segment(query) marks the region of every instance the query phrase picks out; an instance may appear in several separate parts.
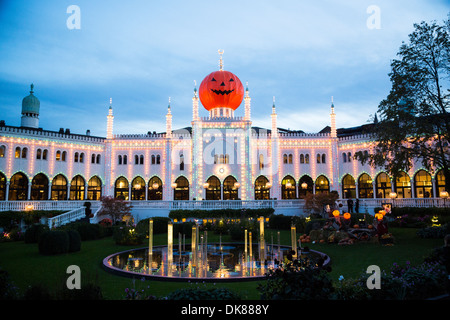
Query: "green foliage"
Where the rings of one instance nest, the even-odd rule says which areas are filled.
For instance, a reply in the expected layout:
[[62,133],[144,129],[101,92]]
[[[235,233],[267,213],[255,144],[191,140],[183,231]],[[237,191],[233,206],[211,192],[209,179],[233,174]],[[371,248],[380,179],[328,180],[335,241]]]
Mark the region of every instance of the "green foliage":
[[63,213],[67,212],[67,210],[51,210],[47,211],[41,210],[35,210],[31,211],[5,211],[1,213],[0,218],[0,227],[7,231],[9,231],[14,228],[19,224],[22,218],[26,225],[30,225],[34,223],[38,223],[42,217],[54,217]]
[[68,252],[76,252],[81,250],[81,237],[78,231],[76,230],[68,230],[66,231],[69,237],[69,247]]
[[320,269],[309,266],[301,266],[293,263],[289,263],[284,266],[269,271],[266,277],[266,282],[258,286],[258,290],[261,295],[261,299],[266,300],[320,300],[331,299],[334,288],[331,280],[325,270]]
[[168,300],[241,300],[240,295],[234,292],[227,288],[214,287],[210,287],[206,286],[201,287],[197,286],[193,288],[194,284],[190,288],[186,288],[178,289],[170,293],[166,298]]
[[444,224],[446,225],[428,227],[420,229],[417,231],[417,235],[422,238],[444,238],[446,234],[450,234],[450,224]]
[[[170,218],[166,217],[153,217],[153,229],[153,234],[162,234],[167,233],[168,228],[168,224],[171,220]],[[136,232],[137,232],[144,235],[148,235],[149,233],[149,222],[150,218],[145,219],[141,220],[136,224]]]
[[44,255],[53,255],[66,253],[69,251],[70,239],[68,234],[66,231],[58,230],[53,231],[47,231],[41,234],[38,244],[39,252]]
[[38,243],[39,238],[41,234],[47,231],[49,231],[49,229],[47,225],[39,224],[33,224],[25,231],[24,238],[25,243]]
[[135,228],[136,227],[128,226],[123,225],[125,226],[115,226],[113,230],[113,238],[116,244],[121,245],[138,245],[142,244],[145,238],[144,234],[138,232]]

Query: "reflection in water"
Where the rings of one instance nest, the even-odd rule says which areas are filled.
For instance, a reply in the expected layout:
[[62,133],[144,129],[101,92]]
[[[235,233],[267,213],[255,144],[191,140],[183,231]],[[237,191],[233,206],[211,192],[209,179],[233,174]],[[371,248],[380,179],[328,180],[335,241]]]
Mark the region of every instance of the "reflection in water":
[[[153,247],[153,251],[149,260],[149,252],[148,248],[144,248],[128,251],[111,256],[107,262],[108,266],[127,272],[136,272],[145,275],[187,278],[221,278],[244,277],[263,277],[269,268],[273,268],[277,266],[277,261],[282,261],[291,249],[291,247],[267,245],[264,251],[265,259],[260,259],[259,248],[257,244],[253,244],[250,250],[245,250],[246,245],[240,244],[202,244],[198,245],[195,258],[190,248],[190,245],[179,246],[178,248],[173,248],[171,253],[167,246]],[[320,254],[316,252],[311,252],[306,255],[311,264],[315,264],[320,257]],[[148,265],[151,260],[151,266]]]

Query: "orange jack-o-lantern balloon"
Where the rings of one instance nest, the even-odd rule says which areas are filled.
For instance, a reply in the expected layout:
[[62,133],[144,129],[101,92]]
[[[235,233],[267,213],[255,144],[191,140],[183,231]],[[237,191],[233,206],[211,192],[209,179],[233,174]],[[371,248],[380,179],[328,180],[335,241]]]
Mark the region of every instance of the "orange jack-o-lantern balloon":
[[346,218],[347,220],[350,219],[351,215],[350,213],[346,212],[346,214],[345,212],[343,216],[345,220]]
[[229,71],[220,70],[211,73],[207,76],[204,79],[200,85],[199,90],[199,96],[202,104],[208,111],[214,108],[229,108],[236,110],[242,102],[244,95],[244,88],[239,78]]
[[334,217],[338,217],[340,214],[341,213],[337,210],[334,210],[332,213]]

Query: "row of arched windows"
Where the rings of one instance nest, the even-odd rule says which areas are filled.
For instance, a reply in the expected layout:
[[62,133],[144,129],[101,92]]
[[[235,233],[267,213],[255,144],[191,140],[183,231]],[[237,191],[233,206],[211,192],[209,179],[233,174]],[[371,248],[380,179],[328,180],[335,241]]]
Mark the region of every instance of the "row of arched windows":
[[376,176],[375,181],[366,173],[361,174],[358,179],[358,188],[356,188],[356,180],[349,174],[345,175],[342,180],[342,198],[389,198],[390,192],[395,192],[398,198],[422,198],[439,197],[440,192],[445,190],[445,178],[443,170],[438,171],[435,178],[435,185],[433,183],[431,174],[424,170],[418,170],[411,180],[408,174],[402,171],[393,181],[384,171]]
[[[118,155],[118,165],[127,165],[128,163],[128,155],[126,154],[122,155]],[[144,165],[144,155],[140,155],[136,154],[134,157],[134,164],[137,165]],[[151,164],[153,165],[157,165],[161,164],[161,157],[158,153],[158,155],[152,155],[151,158]]]
[[[29,189],[29,178],[23,173],[19,172],[11,176],[8,193],[8,200],[87,200],[99,200],[102,193],[102,184],[100,178],[96,176],[90,177],[86,190],[86,180],[80,175],[75,176],[70,182],[70,189],[68,186],[68,180],[64,175],[59,174],[53,178],[50,185],[50,180],[45,174],[41,173],[35,175],[31,181],[31,186]],[[0,200],[6,200],[6,176],[0,172]]]
[[150,179],[147,186],[145,181],[142,177],[138,176],[132,180],[130,186],[129,180],[122,176],[115,180],[114,197],[125,200],[162,200],[163,194],[163,185],[161,180],[159,177],[155,176]]
[[[310,159],[309,154],[300,154],[299,156],[300,160],[300,164],[308,164],[310,163]],[[293,164],[293,155],[291,154],[283,154],[283,164]],[[326,154],[317,154],[317,155],[316,159],[318,164],[322,164],[321,163],[325,164],[326,162]]]

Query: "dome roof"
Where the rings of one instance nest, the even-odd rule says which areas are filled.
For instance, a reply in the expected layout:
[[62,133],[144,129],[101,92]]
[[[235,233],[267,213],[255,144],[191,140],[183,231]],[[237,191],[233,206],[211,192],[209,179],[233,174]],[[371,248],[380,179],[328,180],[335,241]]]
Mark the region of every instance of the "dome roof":
[[22,114],[32,113],[33,114],[39,114],[40,106],[40,102],[38,98],[33,95],[33,90],[34,86],[35,85],[31,84],[31,88],[30,95],[26,96],[22,101]]
[[199,90],[199,95],[201,103],[208,111],[214,108],[229,108],[236,110],[240,105],[244,96],[244,88],[239,78],[231,72],[220,69],[219,71],[215,71],[206,76],[200,85]]

